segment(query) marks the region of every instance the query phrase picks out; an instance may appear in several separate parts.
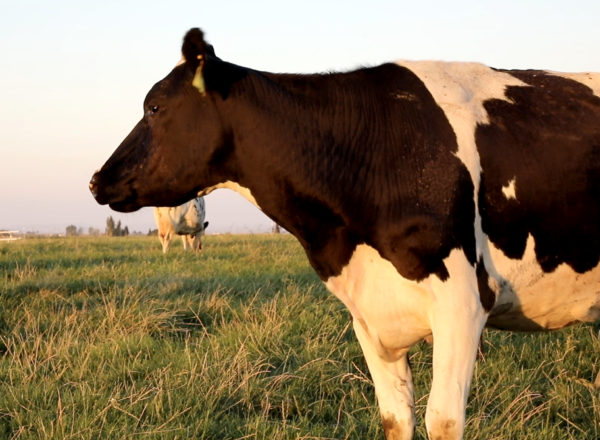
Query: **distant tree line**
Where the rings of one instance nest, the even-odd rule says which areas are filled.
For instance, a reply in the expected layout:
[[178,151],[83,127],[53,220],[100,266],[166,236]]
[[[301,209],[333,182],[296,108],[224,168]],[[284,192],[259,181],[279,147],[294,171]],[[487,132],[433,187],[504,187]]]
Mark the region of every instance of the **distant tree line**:
[[70,225],[66,227],[66,236],[75,236],[82,235],[83,233],[83,229],[78,227],[74,225]]
[[[80,227],[78,227],[74,225],[70,225],[66,227],[65,235],[68,236],[80,236],[85,234],[84,229]],[[97,236],[101,235],[101,231],[98,229],[93,227],[89,227],[87,233],[88,235],[93,236]],[[33,233],[31,234],[38,235],[37,233]]]
[[112,216],[109,216],[106,221],[105,235],[110,236],[117,236],[115,237],[128,236],[129,232],[128,226],[122,227],[120,219],[116,224]]
[[[106,227],[103,235],[110,236],[121,237],[130,235],[129,228],[122,225],[120,219],[117,223],[110,215],[106,220]],[[72,224],[66,227],[65,236],[77,236],[84,235],[84,229]],[[93,236],[98,236],[102,235],[100,229],[92,227],[88,227],[88,235]]]

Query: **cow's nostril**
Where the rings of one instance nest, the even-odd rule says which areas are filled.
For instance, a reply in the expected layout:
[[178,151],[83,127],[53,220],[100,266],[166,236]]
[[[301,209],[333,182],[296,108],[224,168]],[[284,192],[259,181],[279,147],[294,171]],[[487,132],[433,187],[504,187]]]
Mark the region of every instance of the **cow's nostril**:
[[97,193],[97,173],[95,173],[92,177],[89,183],[89,188],[93,196],[96,197]]

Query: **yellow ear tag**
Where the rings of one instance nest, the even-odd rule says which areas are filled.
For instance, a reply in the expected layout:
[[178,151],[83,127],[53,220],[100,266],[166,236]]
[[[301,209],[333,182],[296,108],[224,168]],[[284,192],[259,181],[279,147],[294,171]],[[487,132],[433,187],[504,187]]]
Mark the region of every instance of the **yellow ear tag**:
[[206,93],[206,89],[204,80],[203,75],[203,68],[204,60],[203,55],[198,55],[197,57],[200,62],[195,73],[195,75],[192,81],[192,84],[200,93],[203,97]]

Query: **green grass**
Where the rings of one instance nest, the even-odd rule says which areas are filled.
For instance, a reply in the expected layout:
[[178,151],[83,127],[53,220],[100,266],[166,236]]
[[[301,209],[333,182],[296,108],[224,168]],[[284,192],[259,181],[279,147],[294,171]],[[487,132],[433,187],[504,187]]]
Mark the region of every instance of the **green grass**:
[[[164,256],[155,237],[36,239],[0,244],[0,439],[383,439],[378,411],[365,364],[349,324],[349,313],[323,286],[310,268],[299,245],[289,236],[260,235],[256,236],[206,236],[202,257],[184,253],[177,246]],[[600,438],[600,398],[592,383],[599,366],[598,326],[585,325],[547,334],[515,334],[485,331],[484,354],[477,362],[467,414],[466,439],[509,439],[552,440]],[[421,343],[410,352],[416,386],[418,428],[416,439],[426,439],[423,419],[431,375],[431,347]]]

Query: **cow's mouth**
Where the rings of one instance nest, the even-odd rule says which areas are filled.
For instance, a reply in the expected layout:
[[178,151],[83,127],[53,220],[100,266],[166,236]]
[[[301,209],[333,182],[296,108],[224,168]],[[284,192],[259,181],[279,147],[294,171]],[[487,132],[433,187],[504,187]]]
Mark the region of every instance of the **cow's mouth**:
[[89,188],[93,196],[98,203],[102,205],[106,205],[108,204],[111,209],[121,212],[132,212],[141,208],[141,206],[138,202],[137,194],[132,185],[127,185],[126,191],[121,184],[121,186],[108,186],[102,182],[98,171],[93,176],[89,184]]
[[[138,197],[136,191],[132,188],[127,188],[128,192],[124,192],[113,194],[113,196],[105,199],[102,204],[108,204],[110,208],[116,211],[126,213],[136,211],[143,206],[139,203]],[[98,198],[95,199],[100,202]]]
[[117,202],[108,204],[111,209],[120,212],[127,213],[136,211],[140,209],[141,207],[139,204],[125,201],[121,202]]

